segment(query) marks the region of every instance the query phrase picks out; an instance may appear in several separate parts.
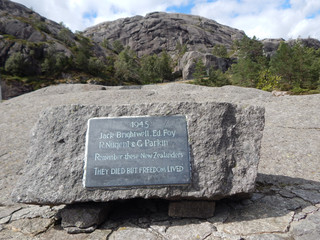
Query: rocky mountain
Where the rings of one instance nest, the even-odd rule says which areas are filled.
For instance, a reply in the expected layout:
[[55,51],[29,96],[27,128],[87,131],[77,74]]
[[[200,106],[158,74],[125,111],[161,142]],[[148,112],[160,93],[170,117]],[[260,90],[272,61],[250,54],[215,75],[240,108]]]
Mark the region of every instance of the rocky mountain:
[[216,44],[224,45],[229,49],[234,41],[240,39],[246,34],[244,32],[218,23],[213,20],[198,16],[176,13],[155,12],[146,15],[145,17],[139,16],[128,18],[119,19],[114,21],[105,22],[89,28],[84,31],[84,36],[91,38],[94,42],[101,43],[105,41],[111,43],[115,41],[120,41],[123,45],[128,46],[132,49],[137,52],[138,56],[155,53],[159,53],[163,50],[173,53],[177,50],[177,45],[186,45],[188,51],[192,51],[209,52]]
[[[41,16],[35,12],[19,4],[6,0],[0,0],[0,39],[1,37],[0,46],[0,64],[3,65],[7,59],[14,53],[19,52],[23,54],[27,61],[36,61],[43,56],[50,46],[55,48],[58,51],[68,55],[72,54],[65,42],[75,43],[75,35],[69,30],[62,25],[49,20]],[[34,68],[28,70],[38,72],[39,71],[33,63]],[[31,55],[35,56],[31,59]]]
[[[213,20],[198,16],[174,13],[156,12],[141,16],[130,17],[102,23],[87,29],[83,32],[73,33],[61,23],[57,23],[41,16],[32,10],[20,4],[15,3],[9,0],[0,0],[0,64],[1,74],[5,75],[1,83],[2,91],[2,96],[5,100],[42,87],[59,82],[84,83],[97,83],[107,85],[115,85],[124,82],[116,78],[115,62],[124,47],[128,47],[140,57],[145,55],[156,54],[166,51],[173,59],[174,71],[173,78],[194,79],[193,74],[195,70],[195,61],[201,59],[208,73],[211,68],[219,69],[225,72],[236,60],[237,54],[227,53],[228,57],[213,53],[215,47],[223,46],[226,50],[230,50],[234,41],[242,39],[245,35],[243,31],[220,24]],[[275,53],[282,39],[262,39],[265,54],[271,56]],[[298,39],[303,45],[318,49],[320,45],[320,40],[308,38],[309,39]],[[126,84],[138,84],[137,79]],[[297,40],[288,40],[292,44]]]
[[89,28],[82,33],[96,43],[111,49],[117,42],[129,47],[136,52],[138,56],[141,56],[160,53],[164,50],[168,52],[177,63],[175,71],[186,80],[193,78],[192,74],[195,66],[195,59],[202,59],[207,69],[212,66],[225,72],[231,66],[232,62],[228,59],[220,58],[212,54],[212,49],[217,45],[225,46],[229,50],[235,40],[239,40],[245,36],[244,32],[218,23],[213,20],[198,16],[176,13],[154,12],[143,17],[139,16],[119,19],[114,21],[105,22]]
[[[47,71],[49,75],[55,71],[51,70],[56,66],[62,68],[71,65],[72,61],[80,51],[85,39],[81,34],[74,33],[65,27],[63,23],[59,24],[42,16],[30,9],[20,4],[7,0],[0,0],[0,65],[4,70],[9,59],[10,64],[10,69],[14,75],[33,76],[37,76]],[[2,95],[7,98],[22,94],[33,89],[33,86],[21,82],[11,78],[10,82],[7,81],[2,83],[2,87],[8,90]],[[94,43],[90,43],[90,56],[103,57],[105,56],[99,45]],[[60,66],[57,66],[59,61]]]

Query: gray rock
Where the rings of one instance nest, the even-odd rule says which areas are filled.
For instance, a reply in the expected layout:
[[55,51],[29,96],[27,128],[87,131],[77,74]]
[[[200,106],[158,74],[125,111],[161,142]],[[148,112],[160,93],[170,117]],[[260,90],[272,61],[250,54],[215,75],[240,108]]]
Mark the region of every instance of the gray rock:
[[[10,194],[22,172],[30,145],[29,132],[38,119],[39,114],[44,108],[69,104],[76,104],[117,105],[139,103],[193,101],[197,102],[218,101],[225,101],[243,104],[264,106],[266,110],[266,124],[264,129],[258,178],[262,181],[257,186],[258,193],[253,195],[252,200],[261,204],[260,199],[270,195],[270,191],[261,191],[261,188],[271,189],[273,185],[288,192],[297,189],[319,191],[320,181],[319,163],[320,147],[319,135],[320,123],[320,113],[319,109],[320,95],[272,97],[270,93],[250,88],[242,88],[234,86],[227,86],[219,88],[211,88],[178,83],[143,86],[139,89],[122,89],[118,87],[107,87],[102,91],[103,86],[98,86],[83,84],[65,84],[48,87],[0,103],[0,159],[1,163],[0,174],[0,199],[1,211],[8,207],[9,212],[16,207],[10,200]],[[301,226],[291,223],[290,236],[286,237],[288,233],[275,232],[264,234],[260,232],[268,228],[275,231],[285,227],[290,221],[290,216],[283,223],[285,211],[278,210],[278,215],[272,205],[273,197],[268,197],[269,203],[264,203],[265,209],[260,215],[255,208],[248,208],[253,205],[242,206],[248,210],[247,215],[252,215],[252,221],[239,217],[238,221],[234,222],[238,232],[248,232],[252,234],[247,236],[234,235],[223,232],[214,231],[206,239],[218,240],[246,239],[252,236],[257,239],[274,236],[286,239],[319,239],[319,234],[312,237],[300,237],[304,234],[316,232],[320,225],[308,223],[310,214],[298,216],[299,210],[295,210],[294,221]],[[128,221],[125,217],[125,209],[121,220],[110,220],[108,224],[109,228],[100,232],[99,228],[90,234],[81,233],[74,235],[69,234],[57,226],[51,227],[37,236],[31,236],[12,230],[9,224],[0,225],[0,239],[42,239],[66,239],[70,240],[89,239],[105,239],[108,234],[119,226],[128,227]],[[222,206],[218,200],[214,217],[207,220],[215,226],[228,224],[238,210],[233,209],[229,210],[229,206]],[[163,233],[169,226],[178,226],[170,223],[168,217],[158,218],[143,217],[150,221],[136,226],[137,232],[147,232],[145,225],[155,226],[157,220],[157,229],[161,228],[162,230],[154,230],[155,235],[159,232]],[[27,211],[21,210],[12,215],[16,218],[35,216],[30,211],[39,211],[26,205]],[[187,219],[182,223],[186,230],[189,225],[196,232],[204,227],[194,223],[193,219]],[[284,197],[280,208],[294,206],[298,199],[289,200]],[[263,217],[263,212],[271,212],[273,218]],[[319,214],[315,214],[312,222],[320,218]],[[312,204],[308,202],[307,206],[301,208],[311,209]],[[282,190],[278,192],[288,196]],[[320,204],[314,205],[320,209]],[[99,231],[99,237],[94,235]],[[230,225],[226,230],[232,229]]]
[[155,240],[159,240],[163,239],[155,233],[152,232],[147,229],[139,228],[138,226],[128,225],[130,226],[126,225],[120,227],[110,235],[109,235],[108,239],[111,240],[116,240],[120,239],[127,240],[137,240],[146,239]]
[[68,232],[66,233],[72,234],[87,233],[91,233],[95,231],[97,227],[98,226],[93,225],[95,226],[86,227],[88,228],[71,227],[67,227],[63,228]]
[[34,236],[46,231],[49,227],[53,225],[54,221],[54,219],[34,218],[30,219],[22,219],[14,221],[7,226],[9,228],[10,228],[15,231],[21,232],[21,233]]
[[[239,195],[252,192],[254,190],[259,158],[260,143],[264,124],[264,109],[259,107],[239,106],[227,103],[183,103],[161,103],[134,105],[112,106],[106,107],[73,105],[53,108],[43,112],[34,130],[30,155],[26,163],[25,171],[12,194],[14,200],[19,202],[41,204],[55,204],[94,201],[106,201],[139,197],[148,198],[159,197],[169,199],[193,198],[217,200],[228,196]],[[189,142],[191,150],[192,174],[192,183],[187,186],[172,186],[140,188],[117,190],[112,189],[106,190],[86,190],[82,185],[85,135],[88,119],[92,117],[106,116],[169,115],[179,114],[187,115],[189,134]]]
[[261,202],[257,201],[250,205],[247,205],[230,212],[230,215],[225,223],[217,225],[217,229],[219,232],[223,232],[234,235],[252,235],[264,233],[286,233],[295,212],[289,211],[282,206],[277,205],[272,202],[273,198],[268,201]]
[[266,233],[268,234],[260,234],[252,236],[249,236],[244,239],[246,240],[288,240],[290,239],[288,235],[286,234],[270,234]]
[[[49,55],[56,54],[61,54],[67,57],[74,55],[71,46],[79,46],[80,44],[75,34],[61,24],[56,23],[41,16],[35,12],[20,4],[6,0],[0,0],[0,55],[0,65],[4,66],[9,57],[15,53],[20,53],[27,65],[23,70],[24,74],[29,75],[41,75],[42,72],[41,65],[49,51],[50,51]],[[29,92],[33,90],[32,84],[17,80],[13,81],[5,79],[4,81],[7,86],[2,88],[3,93],[2,95],[3,99],[7,99]],[[105,52],[100,45],[93,43],[90,55],[98,57],[105,58]]]
[[9,222],[13,213],[20,210],[22,208],[18,206],[14,206],[12,207],[0,207],[0,224],[6,223]]
[[320,192],[313,190],[295,189],[291,191],[298,196],[306,201],[308,201],[314,204],[320,203]]
[[159,12],[155,12],[146,15],[145,17],[139,16],[128,18],[119,19],[114,21],[102,23],[84,30],[84,35],[91,38],[95,42],[101,44],[105,39],[112,43],[117,40],[121,41],[123,45],[128,46],[137,52],[139,56],[155,53],[159,53],[164,49],[172,53],[177,52],[176,49],[177,44],[186,44],[189,51],[203,51],[208,52],[212,49],[214,45],[219,44],[225,45],[229,48],[233,44],[233,40],[241,39],[244,35],[244,32],[227,26],[222,25],[212,20],[198,16],[182,14]]
[[203,239],[207,239],[208,235],[209,237],[213,231],[215,231],[213,227],[210,223],[206,222],[193,222],[186,225],[186,222],[182,221],[183,222],[173,222],[173,224],[164,232],[159,232],[166,237],[166,239],[182,240]]
[[305,240],[314,240],[319,239],[320,235],[320,230],[319,225],[320,227],[320,211],[318,211],[314,213],[309,215],[304,221],[294,221],[291,225],[290,231],[289,233],[294,239]]
[[213,217],[215,209],[215,202],[213,201],[181,201],[179,202],[170,202],[169,204],[169,208],[168,215],[171,217],[175,217],[194,218],[208,218]]
[[304,38],[295,39],[291,39],[287,41],[284,40],[286,39],[280,38],[278,39],[265,39],[261,40],[261,41],[263,45],[263,49],[266,56],[270,56],[270,57],[274,56],[281,42],[285,42],[292,46],[296,43],[298,42],[307,47],[318,49],[320,48],[320,42],[318,39],[310,38],[302,39]]
[[195,62],[200,59],[202,60],[206,68],[207,72],[209,72],[210,68],[213,67],[213,68],[222,70],[223,72],[225,71],[231,66],[232,62],[230,59],[220,58],[213,55],[209,53],[203,53],[195,51],[189,51],[191,52],[186,52],[180,60],[178,65],[178,69],[176,70],[181,70],[183,79],[185,80],[194,79],[193,74],[195,70]]
[[69,232],[76,232],[74,231],[83,232],[92,232],[99,225],[106,220],[110,206],[105,204],[101,205],[93,204],[87,204],[85,205],[81,204],[76,205],[70,205],[65,208],[61,210],[60,215],[62,219],[61,221],[61,225],[63,228],[67,228]]

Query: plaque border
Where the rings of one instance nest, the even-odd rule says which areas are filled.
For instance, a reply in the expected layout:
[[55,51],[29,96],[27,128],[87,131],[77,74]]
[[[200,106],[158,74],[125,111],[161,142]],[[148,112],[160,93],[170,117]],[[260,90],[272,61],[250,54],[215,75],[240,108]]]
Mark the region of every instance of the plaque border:
[[[147,115],[135,116],[137,115],[131,116],[125,116],[103,117],[97,117],[89,118],[87,121],[87,125],[85,145],[85,151],[83,171],[83,175],[82,184],[85,189],[90,190],[100,190],[98,189],[104,190],[102,189],[108,190],[106,189],[114,190],[121,189],[121,190],[141,188],[151,187],[155,188],[168,187],[187,186],[191,184],[192,182],[192,172],[191,153],[190,151],[191,147],[189,143],[189,133],[188,120],[187,115],[179,114],[174,114],[172,115]],[[167,184],[169,183],[161,184],[154,184],[134,185],[112,186],[107,186],[89,187],[85,185],[86,181],[86,177],[88,156],[89,132],[90,128],[90,121],[94,119],[108,119],[131,118],[138,118],[161,117],[169,117],[171,116],[175,116],[184,117],[186,121],[187,144],[188,159],[189,171],[188,170],[189,175],[188,177],[189,181],[185,183],[179,183]]]

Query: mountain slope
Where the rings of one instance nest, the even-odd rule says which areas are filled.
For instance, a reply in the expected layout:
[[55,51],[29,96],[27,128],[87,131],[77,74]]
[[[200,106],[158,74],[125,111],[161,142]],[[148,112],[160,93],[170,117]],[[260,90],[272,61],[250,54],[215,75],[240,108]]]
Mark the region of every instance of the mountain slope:
[[[0,0],[0,65],[2,73],[11,76],[15,77],[9,81],[6,80],[3,87],[9,89],[14,85],[15,90],[8,94],[3,94],[4,98],[12,97],[23,93],[43,85],[53,84],[46,79],[53,79],[57,76],[75,70],[82,72],[81,67],[77,66],[77,57],[81,60],[92,57],[105,59],[105,54],[101,47],[87,39],[78,33],[74,33],[65,27],[63,23],[59,24],[43,17],[32,10],[20,4],[6,0]],[[29,76],[38,78],[33,82],[23,82],[16,80],[16,76],[21,77]],[[44,83],[39,80],[39,77],[45,77]],[[85,60],[82,65],[87,65]]]
[[186,45],[189,51],[195,51],[209,52],[216,44],[225,45],[228,49],[236,39],[241,39],[245,34],[244,32],[218,23],[213,20],[198,16],[174,13],[155,12],[146,15],[146,17],[138,16],[120,19],[109,22],[105,22],[89,28],[84,31],[84,35],[90,38],[95,42],[100,43],[107,42],[109,45],[116,41],[120,41],[123,45],[128,46],[132,49],[137,52],[138,56],[154,53],[160,53],[163,49],[172,53],[177,50],[177,45]]

